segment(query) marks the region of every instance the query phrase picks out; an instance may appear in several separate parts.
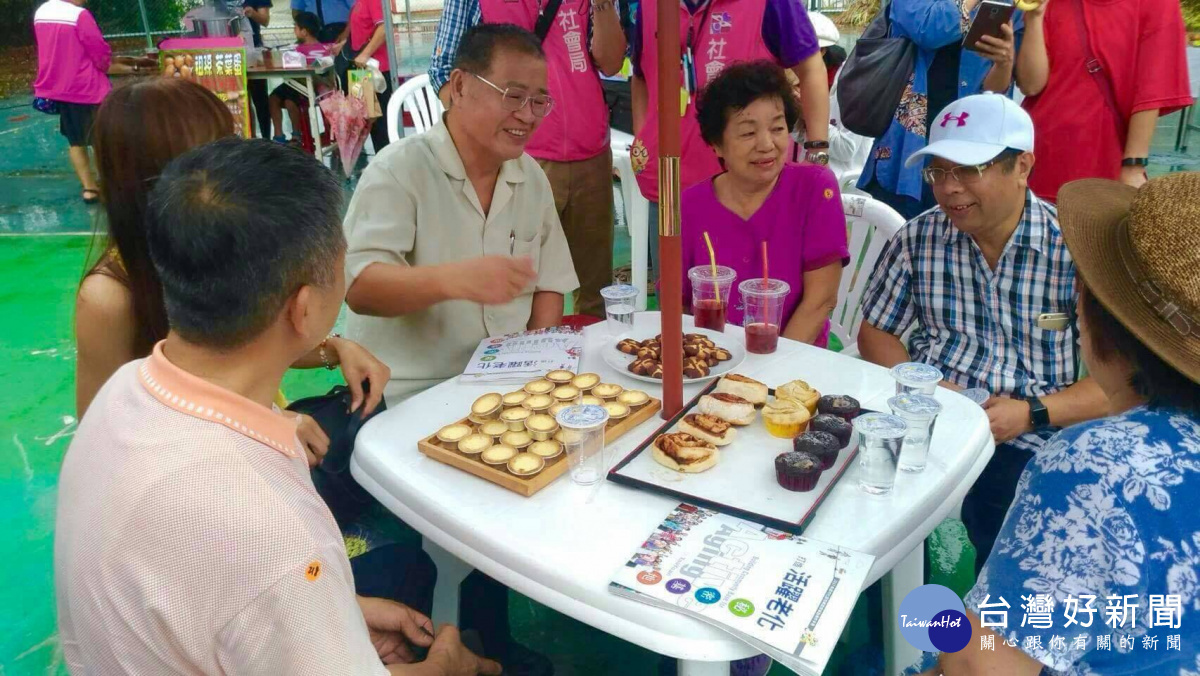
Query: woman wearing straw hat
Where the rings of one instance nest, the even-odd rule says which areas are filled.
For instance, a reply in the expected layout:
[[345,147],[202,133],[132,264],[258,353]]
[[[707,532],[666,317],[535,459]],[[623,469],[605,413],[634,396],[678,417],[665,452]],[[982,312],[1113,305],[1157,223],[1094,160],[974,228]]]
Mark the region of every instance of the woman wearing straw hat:
[[972,673],[1037,674],[1043,666],[1058,672],[1097,674],[1194,674],[1200,661],[1200,454],[1200,229],[1200,173],[1181,173],[1153,180],[1139,189],[1096,178],[1067,184],[1060,193],[1060,224],[1079,276],[1083,359],[1113,406],[1110,417],[1070,427],[1051,439],[1027,467],[995,547],[965,604],[973,632],[964,650],[940,655],[940,671],[948,675]]

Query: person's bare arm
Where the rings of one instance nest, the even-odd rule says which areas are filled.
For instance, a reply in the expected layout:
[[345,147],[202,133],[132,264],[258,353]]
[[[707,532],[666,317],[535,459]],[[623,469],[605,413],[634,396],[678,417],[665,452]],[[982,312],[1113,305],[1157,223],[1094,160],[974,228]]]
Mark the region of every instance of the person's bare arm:
[[[1124,154],[1124,158],[1145,158],[1149,156],[1150,146],[1155,130],[1159,115],[1159,109],[1152,109],[1137,112],[1133,114],[1130,120]],[[1120,178],[1121,182],[1134,187],[1139,187],[1147,181],[1145,167],[1122,167]]]
[[[1051,425],[1058,427],[1067,427],[1078,423],[1103,417],[1109,414],[1110,408],[1107,398],[1097,383],[1089,376],[1060,391],[1040,398],[1047,410]],[[987,413],[996,443],[1003,443],[1032,430],[1030,418],[1030,405],[1029,401],[994,395],[984,403],[983,407]]]
[[807,141],[828,141],[829,103],[828,74],[819,50],[792,69],[798,78],[801,97],[802,115],[805,126],[805,137]]
[[821,335],[830,314],[837,302],[837,295],[842,269],[840,260],[815,270],[807,271],[803,274],[803,296],[800,303],[784,327],[783,337],[806,343],[811,344]]
[[134,321],[133,298],[127,288],[117,280],[103,274],[93,274],[84,279],[76,298],[75,325],[77,351],[76,368],[76,418],[82,418],[100,388],[121,366],[138,357],[133,351],[137,333]]
[[452,300],[466,300],[486,305],[505,304],[518,296],[527,285],[537,278],[529,259],[523,257],[485,256],[447,264],[418,267],[376,262],[365,268],[354,281],[347,294],[347,303],[352,311],[366,316],[393,317],[421,311],[441,302]]
[[365,66],[368,60],[372,58],[374,54],[385,41],[386,38],[384,25],[379,23],[376,27],[371,37],[366,44],[355,58],[353,62],[359,66]]
[[1016,79],[1018,87],[1027,96],[1035,96],[1043,91],[1048,82],[1049,74],[1049,62],[1044,30],[1044,12],[1048,0],[1042,3],[1038,10],[1025,13],[1025,23],[1024,34],[1016,63]]
[[997,93],[1006,94],[1012,86],[1013,78],[1015,57],[1015,37],[1012,21],[1001,26],[1002,37],[998,38],[988,35],[982,37],[977,48],[980,55],[992,61],[992,65],[984,79],[982,86],[983,90]]
[[624,62],[626,47],[626,39],[621,26],[615,0],[593,0],[592,5],[595,11],[592,16],[593,28],[591,55],[597,67],[604,75],[612,76],[620,72]]
[[561,325],[563,317],[564,298],[563,294],[547,291],[539,291],[534,293],[530,318],[527,328],[531,331]]
[[888,368],[910,360],[909,354],[900,337],[877,328],[864,321],[861,325],[857,340],[858,348],[863,358],[870,362]]
[[[966,615],[972,629],[971,639],[963,650],[955,653],[941,653],[938,668],[926,673],[931,676],[939,673],[945,676],[1037,676],[1041,671],[1042,665],[1015,647],[1010,647],[1004,642],[1004,638],[981,626],[978,615],[970,610],[966,610]],[[981,637],[991,635],[995,650],[986,650],[981,647]]]
[[645,121],[647,105],[648,105],[648,94],[646,82],[643,78],[635,75],[631,78],[631,109],[633,121],[633,130],[635,135],[640,134]]

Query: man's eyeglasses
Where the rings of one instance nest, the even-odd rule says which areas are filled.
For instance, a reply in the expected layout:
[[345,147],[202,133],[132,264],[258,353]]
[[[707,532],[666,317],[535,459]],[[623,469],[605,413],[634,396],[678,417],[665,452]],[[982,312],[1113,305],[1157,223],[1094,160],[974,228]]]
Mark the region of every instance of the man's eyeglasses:
[[547,117],[553,108],[554,100],[551,96],[543,94],[535,95],[529,95],[522,89],[507,88],[503,89],[479,75],[472,73],[472,75],[501,94],[502,98],[502,109],[511,112],[517,112],[529,104],[533,114],[540,118]]
[[943,182],[948,174],[956,181],[965,185],[977,183],[981,180],[985,171],[1002,160],[1003,156],[979,165],[966,165],[954,167],[948,170],[934,167],[927,167],[922,170],[921,174],[924,181],[931,185],[937,185]]

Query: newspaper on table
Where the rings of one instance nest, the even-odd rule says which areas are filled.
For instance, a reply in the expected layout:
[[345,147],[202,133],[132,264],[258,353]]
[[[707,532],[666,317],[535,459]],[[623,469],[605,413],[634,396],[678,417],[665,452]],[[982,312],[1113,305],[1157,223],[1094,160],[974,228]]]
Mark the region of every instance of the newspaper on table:
[[730,633],[799,674],[821,675],[849,618],[875,557],[798,535],[791,535],[694,505],[680,504],[638,549],[610,583],[610,592],[647,604],[692,616]]
[[553,370],[577,371],[582,353],[584,338],[581,331],[565,327],[554,327],[545,329],[487,338],[480,342],[460,380],[464,384],[510,384],[524,383],[537,378]]

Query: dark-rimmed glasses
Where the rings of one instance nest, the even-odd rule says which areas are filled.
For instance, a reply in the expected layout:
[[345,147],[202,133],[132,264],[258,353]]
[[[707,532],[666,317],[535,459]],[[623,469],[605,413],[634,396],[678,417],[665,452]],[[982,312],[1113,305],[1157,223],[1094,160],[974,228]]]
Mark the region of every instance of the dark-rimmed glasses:
[[480,75],[472,73],[472,75],[501,94],[502,98],[502,109],[511,112],[517,112],[529,104],[533,114],[537,117],[542,118],[547,117],[553,108],[554,100],[551,96],[545,94],[529,95],[523,89],[501,88]]

